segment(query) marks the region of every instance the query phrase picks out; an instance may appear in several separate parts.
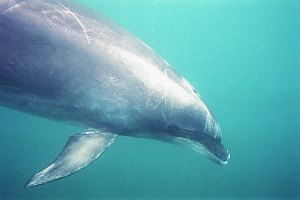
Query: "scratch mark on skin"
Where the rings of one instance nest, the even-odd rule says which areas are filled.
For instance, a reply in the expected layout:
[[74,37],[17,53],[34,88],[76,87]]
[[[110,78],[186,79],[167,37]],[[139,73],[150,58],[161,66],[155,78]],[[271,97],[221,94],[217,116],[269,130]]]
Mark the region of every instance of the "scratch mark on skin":
[[167,86],[166,81],[168,78],[167,70],[164,70],[164,77],[165,75],[164,84],[165,89],[164,92],[164,98],[165,110],[167,106],[167,98],[166,98],[168,94],[168,90]]
[[204,129],[204,132],[208,134],[209,134],[215,138],[220,138],[221,136],[221,130],[219,126],[214,119],[211,114],[208,110],[207,108],[206,121]]
[[2,85],[0,85],[0,90],[2,88],[11,90],[20,91],[24,91],[20,88],[14,87]]
[[174,104],[174,100],[175,99],[171,98],[171,104],[170,115],[173,115],[173,110]]
[[26,67],[22,61],[20,60],[22,59],[17,59],[17,61],[19,65],[20,66],[24,69],[26,69]]
[[[14,80],[15,81],[17,82],[18,81],[13,70],[8,66],[4,66],[6,70],[7,69],[8,70],[11,76]],[[15,63],[11,61],[11,65],[12,63],[14,66]]]
[[166,117],[164,111],[165,110],[161,110],[164,121],[166,124]]
[[6,13],[15,11],[15,10],[20,8],[22,6],[28,2],[22,2],[18,4],[17,4],[13,6],[12,6],[3,12],[3,14],[7,14]]
[[157,109],[164,99],[164,96],[162,96],[162,98],[158,101],[156,105],[153,106],[153,110]]
[[167,83],[168,75],[166,70],[164,70],[163,86],[164,87],[163,89],[163,93],[161,98],[158,102],[153,108],[153,109],[157,109],[164,100],[164,106],[165,110],[167,106],[167,102],[168,88]]
[[150,107],[150,96],[151,94],[148,88],[147,89],[147,98],[145,102],[145,107],[148,108]]
[[205,133],[209,133],[210,132],[212,128],[212,124],[211,117],[210,113],[207,111],[206,117],[206,121],[205,125],[204,130]]
[[59,2],[57,0],[57,3],[65,9],[66,14],[69,14],[77,21],[81,28],[84,34],[88,45],[92,44],[90,42],[90,40],[87,34],[88,32],[84,25],[83,24],[80,20],[76,15],[75,13],[74,13],[68,8],[63,5]]

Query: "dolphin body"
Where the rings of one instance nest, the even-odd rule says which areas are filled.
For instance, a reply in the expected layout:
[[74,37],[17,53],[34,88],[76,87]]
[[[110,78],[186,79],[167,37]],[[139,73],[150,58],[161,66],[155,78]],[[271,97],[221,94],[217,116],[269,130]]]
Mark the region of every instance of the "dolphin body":
[[67,1],[43,0],[0,0],[0,105],[50,119],[71,123],[88,129],[69,138],[64,148],[55,161],[34,176],[27,182],[26,187],[32,187],[66,177],[85,167],[99,157],[113,142],[118,135],[155,139],[184,146],[205,154],[214,161],[221,164],[226,164],[230,156],[229,151],[221,144],[221,130],[217,122],[194,88],[187,81],[172,70],[170,65],[140,40],[119,26],[103,17],[88,10],[80,9],[71,2]]

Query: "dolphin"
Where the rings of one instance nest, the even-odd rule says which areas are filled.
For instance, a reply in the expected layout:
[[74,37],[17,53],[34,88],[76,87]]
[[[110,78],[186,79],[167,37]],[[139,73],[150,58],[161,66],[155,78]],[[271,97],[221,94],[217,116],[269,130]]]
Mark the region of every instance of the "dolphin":
[[97,159],[114,141],[118,135],[158,140],[169,143],[181,145],[206,155],[212,160],[220,164],[227,164],[230,154],[221,142],[221,129],[215,118],[201,98],[199,94],[188,81],[172,70],[170,65],[146,44],[123,28],[95,12],[69,1],[59,0],[0,0],[0,105],[6,107],[49,119],[72,124],[83,128],[82,132],[69,137],[62,151],[52,163],[29,179],[26,188],[43,184],[66,177],[78,171]]

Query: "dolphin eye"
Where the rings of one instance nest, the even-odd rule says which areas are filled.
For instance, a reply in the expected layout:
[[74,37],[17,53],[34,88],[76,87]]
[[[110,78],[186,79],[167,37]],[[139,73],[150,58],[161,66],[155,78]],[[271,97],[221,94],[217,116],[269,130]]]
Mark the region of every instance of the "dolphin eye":
[[176,126],[174,125],[169,125],[168,124],[167,129],[172,132],[176,132],[180,129]]
[[192,89],[195,94],[197,94],[197,92],[194,88]]

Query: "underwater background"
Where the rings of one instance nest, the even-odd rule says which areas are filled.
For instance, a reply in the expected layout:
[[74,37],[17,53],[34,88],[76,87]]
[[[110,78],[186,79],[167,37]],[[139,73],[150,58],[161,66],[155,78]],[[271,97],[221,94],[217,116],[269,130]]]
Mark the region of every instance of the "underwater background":
[[232,155],[228,165],[220,166],[212,162],[205,157],[185,148],[157,141],[124,137],[118,137],[113,145],[95,162],[83,170],[65,179],[30,189],[25,189],[24,185],[29,178],[50,163],[59,153],[70,135],[80,132],[81,128],[36,117],[31,115],[0,107],[0,199],[158,199],[300,199],[300,32],[300,1],[294,0],[215,1],[181,0],[117,0],[111,1],[77,0],[99,12],[120,24],[153,48],[172,65],[174,69],[192,83],[219,121],[223,132],[223,142]]

